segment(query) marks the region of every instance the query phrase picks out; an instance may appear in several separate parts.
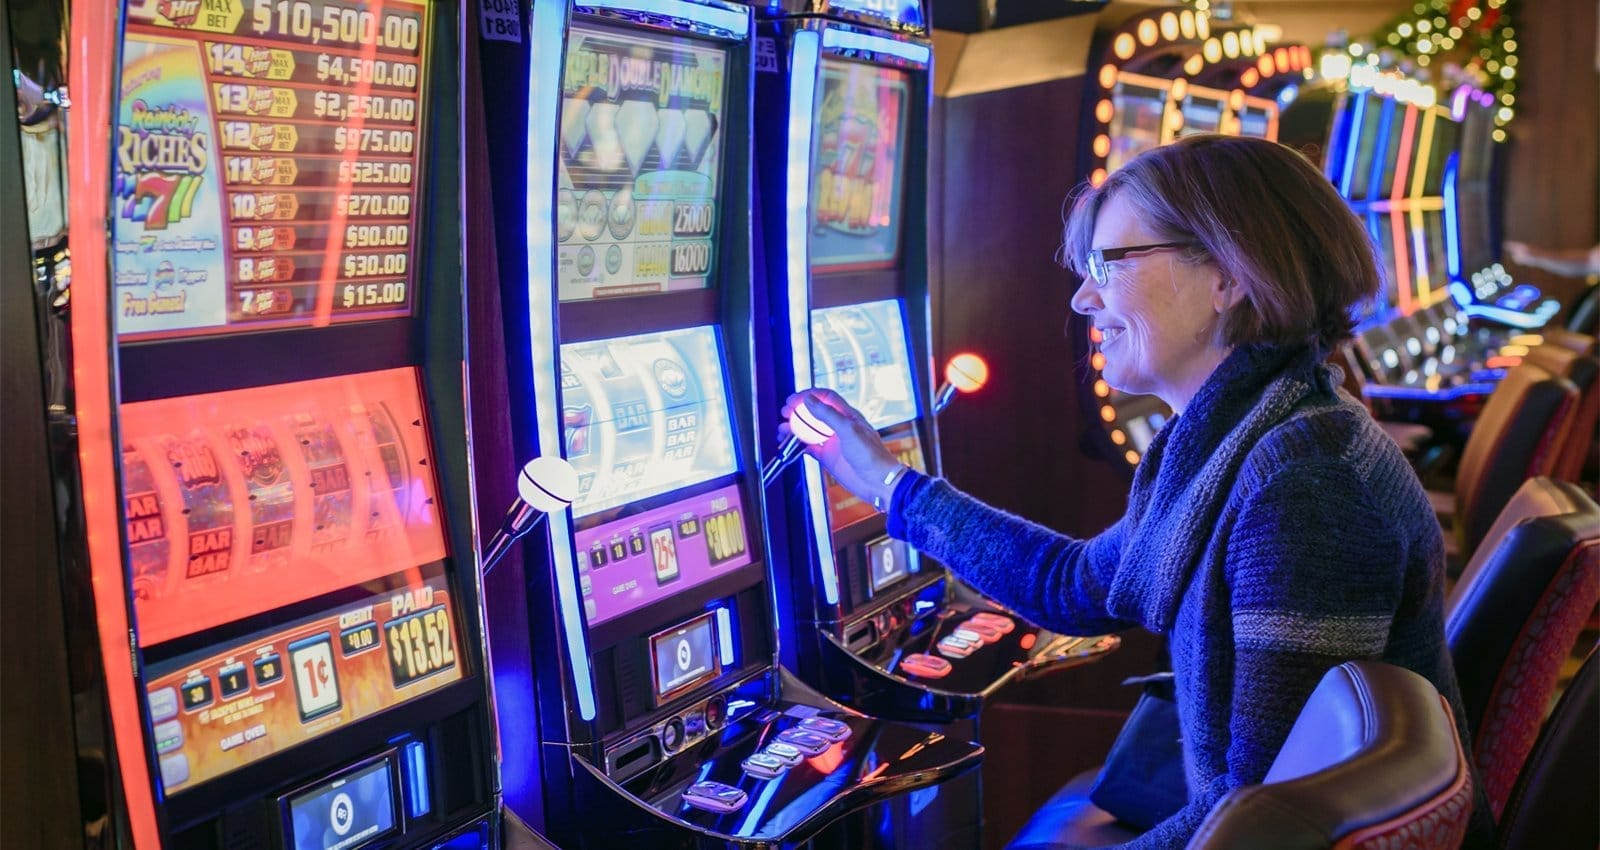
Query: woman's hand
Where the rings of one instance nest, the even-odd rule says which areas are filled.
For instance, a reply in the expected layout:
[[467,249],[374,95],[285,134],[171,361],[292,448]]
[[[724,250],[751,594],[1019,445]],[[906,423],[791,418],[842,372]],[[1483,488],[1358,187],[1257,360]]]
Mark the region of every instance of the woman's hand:
[[889,451],[875,430],[862,415],[832,390],[819,388],[796,393],[787,399],[781,411],[784,420],[778,429],[780,443],[790,436],[789,417],[802,401],[811,413],[835,432],[835,436],[819,444],[808,446],[806,451],[814,457],[849,491],[866,502],[887,505],[893,490],[884,480],[902,465]]

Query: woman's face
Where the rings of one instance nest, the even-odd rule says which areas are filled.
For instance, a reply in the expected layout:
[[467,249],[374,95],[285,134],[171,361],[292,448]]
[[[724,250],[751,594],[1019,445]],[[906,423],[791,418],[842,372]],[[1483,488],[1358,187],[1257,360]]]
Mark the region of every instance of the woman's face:
[[[1184,262],[1181,249],[1161,249],[1133,254],[1106,264],[1106,280],[1084,279],[1071,301],[1073,310],[1088,317],[1101,334],[1100,350],[1104,357],[1103,377],[1112,387],[1127,393],[1155,395],[1180,412],[1229,351],[1217,342],[1218,311],[1232,302],[1215,264]],[[1171,241],[1145,226],[1136,208],[1118,191],[1103,202],[1096,218],[1091,247],[1103,250]]]

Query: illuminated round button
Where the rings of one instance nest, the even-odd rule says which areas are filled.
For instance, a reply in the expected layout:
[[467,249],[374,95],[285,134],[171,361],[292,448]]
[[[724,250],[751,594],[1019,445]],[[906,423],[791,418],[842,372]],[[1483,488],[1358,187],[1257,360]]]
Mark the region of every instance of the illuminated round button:
[[350,832],[354,824],[355,816],[353,801],[347,793],[341,792],[334,797],[330,807],[329,819],[330,825],[336,834],[343,836]]
[[676,649],[676,658],[678,666],[681,670],[688,671],[693,661],[693,652],[691,646],[685,638],[678,642]]

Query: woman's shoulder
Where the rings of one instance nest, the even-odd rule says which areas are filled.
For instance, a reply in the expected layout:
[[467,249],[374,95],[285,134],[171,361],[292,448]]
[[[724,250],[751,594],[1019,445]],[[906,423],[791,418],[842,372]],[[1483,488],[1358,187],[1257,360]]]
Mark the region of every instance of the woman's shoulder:
[[1307,399],[1261,436],[1246,458],[1241,471],[1241,479],[1261,481],[1317,472],[1325,486],[1341,479],[1350,486],[1367,491],[1377,482],[1391,482],[1396,475],[1414,476],[1400,450],[1358,402],[1344,394],[1318,394]]

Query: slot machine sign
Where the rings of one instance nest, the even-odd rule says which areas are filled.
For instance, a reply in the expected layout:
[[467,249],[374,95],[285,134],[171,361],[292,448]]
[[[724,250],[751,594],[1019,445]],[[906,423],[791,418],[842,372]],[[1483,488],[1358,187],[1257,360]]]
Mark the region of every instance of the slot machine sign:
[[220,4],[189,0],[129,0],[113,148],[114,307],[122,339],[149,339],[406,315],[412,302],[428,39],[430,8],[423,0],[265,0]]
[[812,157],[811,266],[819,271],[885,267],[893,263],[898,254],[909,82],[909,74],[897,69],[824,58],[821,65]]

